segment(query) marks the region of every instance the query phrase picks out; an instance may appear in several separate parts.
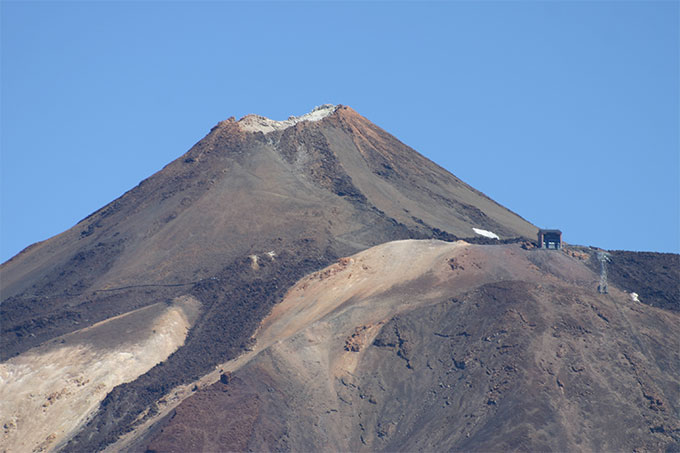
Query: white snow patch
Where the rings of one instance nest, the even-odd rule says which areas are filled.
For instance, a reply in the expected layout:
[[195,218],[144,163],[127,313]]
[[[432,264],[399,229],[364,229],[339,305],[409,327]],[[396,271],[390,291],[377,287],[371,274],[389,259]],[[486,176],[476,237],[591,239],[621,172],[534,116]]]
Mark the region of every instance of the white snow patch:
[[318,121],[334,113],[338,106],[330,104],[325,104],[316,107],[310,112],[300,116],[290,116],[287,120],[279,121],[274,120],[261,116],[252,114],[244,116],[237,122],[243,130],[250,132],[258,132],[267,133],[285,129],[303,121]]
[[639,299],[639,295],[637,293],[633,292],[630,295],[632,300],[635,302],[640,302]]
[[473,228],[474,232],[482,236],[494,239],[500,239],[499,236],[494,233],[490,231],[476,228]]

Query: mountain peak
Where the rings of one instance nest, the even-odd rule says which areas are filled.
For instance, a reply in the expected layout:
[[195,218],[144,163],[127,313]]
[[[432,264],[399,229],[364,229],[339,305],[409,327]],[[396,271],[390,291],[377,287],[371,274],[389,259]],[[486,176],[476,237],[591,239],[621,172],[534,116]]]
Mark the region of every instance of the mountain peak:
[[305,114],[298,116],[290,116],[287,120],[277,121],[260,115],[252,114],[246,115],[237,122],[243,131],[250,132],[258,132],[267,133],[288,128],[300,122],[307,121],[318,121],[334,113],[341,105],[325,104],[316,107],[311,111]]
[[[608,294],[597,292],[601,268],[594,249],[569,247],[559,251],[534,248],[538,228],[454,176],[349,107],[324,104],[303,115],[279,122],[256,115],[222,121],[184,155],[63,233],[33,246],[0,267],[0,408],[4,430],[1,442],[5,450],[126,451],[297,450],[301,451],[578,450],[673,450],[677,444],[677,409],[679,315],[662,307],[677,307],[677,257],[610,254]],[[644,307],[654,297],[661,308]]]

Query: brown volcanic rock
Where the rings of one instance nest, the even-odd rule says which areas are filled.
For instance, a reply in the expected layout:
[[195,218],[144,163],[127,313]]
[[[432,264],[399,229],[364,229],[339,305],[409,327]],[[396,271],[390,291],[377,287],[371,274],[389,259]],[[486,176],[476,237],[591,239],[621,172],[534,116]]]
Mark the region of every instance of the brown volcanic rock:
[[116,387],[104,400],[98,412],[67,449],[95,450],[115,440],[154,402],[175,386],[193,381],[222,361],[235,357],[246,348],[257,325],[296,280],[338,258],[390,240],[413,238],[446,238],[474,236],[473,226],[492,230],[505,239],[534,237],[535,227],[473,189],[348,108],[340,106],[316,121],[300,121],[266,133],[247,127],[250,120],[221,122],[188,152],[116,200],[79,222],[73,229],[28,248],[0,267],[2,286],[0,353],[3,361],[59,336],[155,303],[190,294],[201,302],[203,310],[182,348],[135,381]]
[[[334,119],[347,134],[337,135],[329,134],[332,140],[338,140],[338,148],[349,149],[342,141],[350,137],[361,158],[354,153],[339,156],[343,165],[348,169],[357,188],[380,209],[398,221],[413,227],[425,224],[454,235],[460,238],[474,236],[471,232],[471,225],[496,232],[501,238],[522,237],[534,239],[536,230],[514,213],[510,214],[507,210],[421,155],[413,151],[388,133],[371,123],[348,107],[341,107]],[[434,200],[439,208],[435,216],[427,207]]]
[[[187,153],[133,189],[62,234],[29,248],[2,266],[3,330],[1,351],[6,358],[53,337],[74,330],[75,323],[92,323],[143,306],[153,299],[181,296],[191,284],[209,279],[239,257],[293,248],[300,241],[307,241],[322,253],[337,258],[391,239],[436,237],[451,239],[474,236],[472,227],[487,228],[506,238],[520,236],[533,238],[535,227],[501,207],[347,108],[341,107],[319,122],[302,122],[288,128],[265,135],[260,132],[245,132],[234,119],[222,122]],[[391,169],[389,175],[384,172],[387,164]]]
[[[562,449],[559,441],[573,449],[658,449],[677,441],[677,314],[637,303],[616,286],[635,291],[619,281],[649,282],[642,303],[652,294],[671,306],[679,300],[672,290],[673,269],[658,279],[644,278],[648,261],[612,270],[611,295],[596,294],[597,270],[586,267],[586,259],[514,245],[480,246],[423,241],[389,242],[402,239],[441,239],[493,244],[534,240],[536,228],[415,152],[349,108],[326,106],[301,118],[278,122],[255,116],[221,122],[183,156],[68,231],[29,248],[1,266],[2,288],[0,355],[23,361],[35,346],[133,310],[188,297],[200,303],[201,310],[182,347],[135,380],[115,387],[87,419],[78,430],[60,433],[59,446],[66,451],[97,451],[125,436],[115,448],[171,450],[469,449]],[[317,273],[335,260],[365,250],[370,262],[347,258]],[[501,236],[501,241],[474,236],[473,228],[487,229]],[[234,373],[227,384],[219,383],[221,370]]]
[[[210,433],[205,428],[213,411],[227,417],[249,412],[250,403],[239,406],[236,400],[206,399],[200,392],[179,406],[176,415],[150,445],[172,445],[180,450],[193,448],[185,440],[203,436],[248,440],[242,450],[343,451],[571,451],[674,450],[680,437],[677,396],[680,390],[680,319],[677,314],[638,303],[614,287],[607,296],[596,292],[598,275],[589,271],[584,262],[559,252],[541,250],[523,251],[518,245],[478,246],[418,241],[404,241],[377,246],[352,257],[348,266],[335,265],[300,281],[262,324],[253,357],[233,374],[260,398],[259,414],[236,434],[230,426]],[[183,406],[197,407],[197,401],[205,401],[200,410],[179,413]],[[452,258],[461,264],[455,270],[449,266]],[[204,392],[215,392],[219,383]],[[216,449],[232,447],[227,442]]]
[[[218,383],[198,393],[176,409],[169,425],[158,432],[157,436],[146,448],[146,453],[201,451],[237,452],[246,450],[261,409],[262,402],[257,393],[251,389],[240,379],[232,379],[228,385]],[[200,431],[179,423],[172,423],[174,419],[202,420],[202,426]]]

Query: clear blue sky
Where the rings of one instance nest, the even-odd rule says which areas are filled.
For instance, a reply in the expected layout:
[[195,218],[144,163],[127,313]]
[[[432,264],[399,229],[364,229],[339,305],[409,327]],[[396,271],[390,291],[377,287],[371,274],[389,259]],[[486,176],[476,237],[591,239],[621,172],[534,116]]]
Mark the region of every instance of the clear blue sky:
[[348,105],[478,189],[538,226],[562,228],[566,242],[613,249],[679,251],[680,234],[679,89],[679,2],[511,2],[239,3],[117,2],[35,3],[2,1],[1,261],[5,261],[28,245],[61,232],[132,187],[189,149],[220,120],[255,112],[277,120],[301,114],[322,103],[339,103]]

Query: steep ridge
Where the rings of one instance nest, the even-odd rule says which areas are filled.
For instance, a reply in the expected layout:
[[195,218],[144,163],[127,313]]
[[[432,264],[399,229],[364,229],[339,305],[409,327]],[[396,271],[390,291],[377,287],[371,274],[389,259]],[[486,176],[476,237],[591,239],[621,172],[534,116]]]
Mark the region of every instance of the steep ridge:
[[201,303],[202,311],[181,348],[137,379],[114,388],[84,428],[66,449],[94,451],[116,440],[144,415],[153,416],[155,402],[176,386],[190,382],[211,371],[216,364],[237,356],[250,345],[250,338],[262,319],[298,279],[342,257],[391,240],[418,238],[495,242],[475,234],[473,227],[493,231],[504,241],[533,238],[536,228],[453,176],[345,106],[324,106],[308,115],[280,124],[251,118],[222,121],[188,152],[116,200],[91,215],[66,232],[32,246],[0,266],[2,286],[0,358],[5,361],[69,333],[162,301],[190,295]]
[[671,451],[680,445],[679,389],[680,384],[680,318],[677,313],[644,305],[615,287],[607,295],[596,292],[599,276],[588,269],[587,257],[537,249],[526,250],[517,245],[490,246],[412,240],[387,243],[354,255],[300,280],[261,324],[254,348],[238,360],[222,364],[222,380],[207,387],[208,382],[169,413],[169,421],[149,434],[139,431],[114,448],[156,452],[205,451],[440,451],[594,451]]

